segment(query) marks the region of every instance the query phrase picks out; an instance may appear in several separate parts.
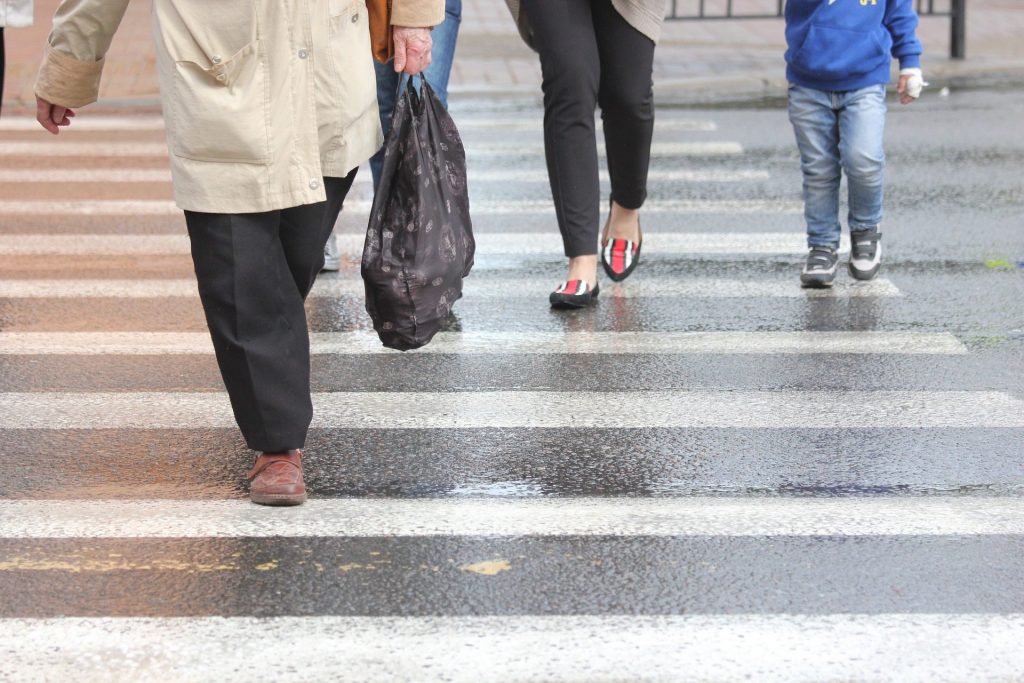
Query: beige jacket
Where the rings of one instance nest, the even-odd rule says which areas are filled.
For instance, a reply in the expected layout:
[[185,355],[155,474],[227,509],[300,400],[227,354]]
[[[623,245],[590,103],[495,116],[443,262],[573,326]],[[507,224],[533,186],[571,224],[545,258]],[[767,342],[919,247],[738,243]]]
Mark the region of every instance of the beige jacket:
[[[176,202],[181,209],[214,213],[264,212],[325,200],[322,177],[342,177],[375,153],[382,143],[365,0],[153,0],[153,22],[157,61]],[[67,107],[80,107],[96,101],[105,54],[130,0],[62,0],[34,90],[44,100]],[[433,26],[444,20],[444,0],[394,0],[393,24],[412,27]]]

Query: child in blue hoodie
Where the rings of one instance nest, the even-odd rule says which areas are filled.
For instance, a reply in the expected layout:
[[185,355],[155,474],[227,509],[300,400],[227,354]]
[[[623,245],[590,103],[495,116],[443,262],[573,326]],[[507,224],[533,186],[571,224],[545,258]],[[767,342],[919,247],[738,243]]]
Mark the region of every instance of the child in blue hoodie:
[[881,264],[880,227],[882,216],[884,160],[885,88],[890,79],[891,56],[899,60],[900,76],[897,90],[904,105],[917,98],[923,85],[920,61],[922,46],[915,34],[918,19],[911,0],[787,0],[785,10],[787,49],[788,108],[800,153],[809,253],[800,279],[804,287],[831,287],[836,275],[841,229],[838,216],[841,173],[847,175],[851,252],[848,271],[858,280],[871,280],[877,273]]

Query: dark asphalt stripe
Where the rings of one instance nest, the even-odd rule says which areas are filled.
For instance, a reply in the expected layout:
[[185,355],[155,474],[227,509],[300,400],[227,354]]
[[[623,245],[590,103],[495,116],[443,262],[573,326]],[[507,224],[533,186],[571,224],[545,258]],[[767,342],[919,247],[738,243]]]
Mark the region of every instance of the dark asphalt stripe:
[[[1024,492],[1024,474],[1020,454],[1024,429],[505,429],[313,430],[306,443],[306,481],[313,497],[480,495],[511,496],[554,495],[574,496],[688,494],[841,495]],[[253,460],[235,429],[198,430],[0,430],[0,497],[30,499],[153,498],[212,499],[245,496],[244,472]]]
[[0,618],[38,618],[64,616],[290,616],[321,615],[377,616],[694,614],[977,613],[1006,614],[1024,611],[1024,536],[742,537],[568,537],[511,538],[459,537],[413,538],[408,537],[132,540],[0,540]]
[[[366,354],[313,356],[312,365],[313,391],[436,391],[573,389],[580,391],[609,391],[712,388],[728,389],[887,390],[1024,390],[1024,355],[1007,349],[981,351],[967,356],[858,354],[617,355],[474,355],[436,354],[376,355]],[[155,391],[222,390],[223,385],[213,355],[125,356],[0,356],[0,388],[6,392],[69,391]]]

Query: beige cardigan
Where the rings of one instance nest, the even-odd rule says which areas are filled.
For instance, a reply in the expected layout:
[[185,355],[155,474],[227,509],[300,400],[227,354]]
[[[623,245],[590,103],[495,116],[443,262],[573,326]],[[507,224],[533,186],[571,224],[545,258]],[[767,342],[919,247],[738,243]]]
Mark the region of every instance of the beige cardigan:
[[[667,0],[612,0],[613,6],[627,21],[631,25],[654,42],[658,42],[666,10]],[[525,12],[521,11],[520,0],[505,0],[517,24],[524,41],[532,48],[536,50]]]

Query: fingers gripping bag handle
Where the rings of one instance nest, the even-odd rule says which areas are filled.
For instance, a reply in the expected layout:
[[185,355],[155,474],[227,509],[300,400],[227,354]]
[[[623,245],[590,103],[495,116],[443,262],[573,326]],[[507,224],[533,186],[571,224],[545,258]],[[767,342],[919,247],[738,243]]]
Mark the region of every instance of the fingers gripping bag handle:
[[465,151],[456,126],[427,82],[423,79],[418,92],[410,83],[398,97],[385,144],[381,174],[368,225],[361,269],[366,292],[366,309],[384,346],[405,351],[423,346],[447,324],[453,305],[462,295],[462,279],[470,273],[475,247],[469,210]]

